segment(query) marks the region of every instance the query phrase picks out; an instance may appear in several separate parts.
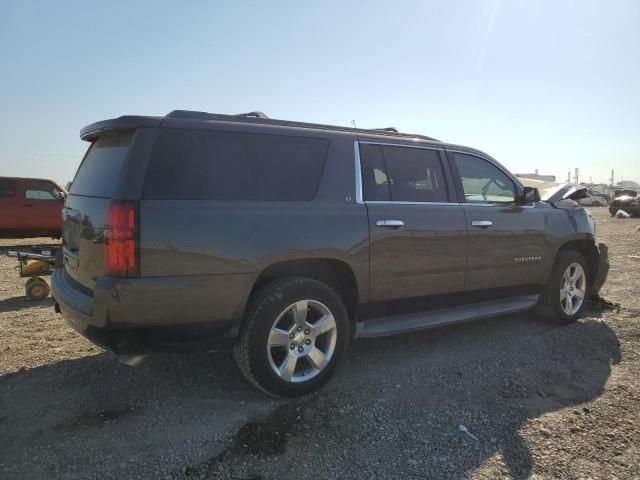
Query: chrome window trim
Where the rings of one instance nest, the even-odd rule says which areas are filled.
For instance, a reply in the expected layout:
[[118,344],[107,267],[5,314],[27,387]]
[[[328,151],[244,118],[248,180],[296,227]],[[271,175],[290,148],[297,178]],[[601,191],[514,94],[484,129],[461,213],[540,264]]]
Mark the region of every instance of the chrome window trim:
[[355,190],[356,204],[365,204],[363,197],[362,175],[361,162],[359,148],[359,142],[356,140],[354,143],[355,170]]
[[455,202],[421,202],[399,201],[379,201],[363,200],[362,174],[361,159],[358,145],[363,144],[393,146],[443,151],[443,148],[431,147],[413,146],[401,144],[397,144],[382,142],[376,142],[362,141],[354,140],[354,147],[355,169],[355,180],[356,204],[401,205],[424,205],[459,206],[462,204]]
[[459,206],[462,204],[455,202],[422,202],[400,201],[365,201],[365,204],[374,204],[374,205],[378,204],[401,205],[429,205],[450,206]]
[[502,207],[502,208],[506,207],[529,208],[535,208],[535,204],[518,205],[512,202],[506,203],[508,202],[502,203],[479,203],[465,202],[458,205],[465,206],[490,207]]
[[439,146],[435,146],[427,145],[429,146],[417,145],[409,145],[405,144],[384,142],[366,141],[357,141],[356,143],[362,144],[379,145],[396,147],[407,148],[423,149],[428,150],[436,150],[443,151],[445,147]]

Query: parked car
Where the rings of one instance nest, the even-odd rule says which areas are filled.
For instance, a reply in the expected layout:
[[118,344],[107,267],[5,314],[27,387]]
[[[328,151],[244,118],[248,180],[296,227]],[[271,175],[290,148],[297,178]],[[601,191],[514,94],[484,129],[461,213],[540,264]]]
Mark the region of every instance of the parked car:
[[586,192],[584,197],[578,200],[578,202],[580,205],[597,207],[606,206],[608,203],[604,197],[591,194]]
[[259,112],[234,116],[175,110],[164,117],[126,116],[89,125],[81,131],[81,138],[91,143],[75,177],[64,206],[63,267],[53,271],[52,291],[56,307],[78,332],[119,354],[135,354],[189,345],[206,338],[210,347],[233,347],[240,370],[252,384],[273,395],[299,395],[317,388],[334,373],[352,338],[384,336],[536,308],[543,317],[563,325],[579,318],[589,296],[599,291],[608,273],[607,248],[596,243],[593,217],[584,208],[562,208],[541,201],[537,189],[525,187],[498,162],[476,149],[445,143],[426,136],[398,133],[390,129],[368,130],[269,119]]
[[621,196],[636,197],[638,194],[638,192],[633,190],[627,189],[623,189],[625,190],[615,190],[614,193],[614,198],[623,197]]
[[636,192],[630,190],[631,195],[626,194],[615,197],[609,205],[609,213],[614,217],[618,210],[622,210],[630,215],[635,216],[640,216],[640,200]]
[[0,236],[7,237],[21,237],[50,236],[58,239],[61,235],[62,221],[62,210],[66,191],[51,180],[31,178],[0,177]]

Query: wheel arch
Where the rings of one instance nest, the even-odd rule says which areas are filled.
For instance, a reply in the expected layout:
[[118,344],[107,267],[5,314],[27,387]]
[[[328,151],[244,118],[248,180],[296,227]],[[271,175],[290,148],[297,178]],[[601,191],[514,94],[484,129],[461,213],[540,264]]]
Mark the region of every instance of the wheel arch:
[[594,239],[590,238],[583,238],[577,239],[570,240],[560,245],[555,254],[553,264],[554,266],[561,251],[572,250],[582,254],[587,262],[589,270],[588,275],[589,273],[588,279],[590,283],[593,282],[597,272],[599,252]]
[[250,296],[265,284],[278,278],[289,276],[298,276],[310,278],[323,282],[335,291],[341,298],[352,322],[356,317],[360,301],[358,285],[354,271],[346,262],[337,259],[321,258],[314,258],[310,259],[301,259],[282,261],[268,266],[262,270],[256,279],[250,292]]

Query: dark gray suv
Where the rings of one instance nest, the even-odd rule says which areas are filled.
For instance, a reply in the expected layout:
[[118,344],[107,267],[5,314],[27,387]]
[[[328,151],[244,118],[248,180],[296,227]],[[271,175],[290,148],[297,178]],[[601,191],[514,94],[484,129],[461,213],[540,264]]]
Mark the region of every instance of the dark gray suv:
[[578,319],[589,296],[597,294],[609,271],[605,246],[596,244],[594,220],[586,209],[540,201],[537,190],[525,187],[498,162],[480,151],[390,129],[365,130],[269,119],[259,111],[235,116],[175,110],[164,117],[126,116],[93,124],[81,130],[81,138],[91,143],[74,179],[63,210],[63,262],[51,279],[56,308],[78,332],[121,355],[199,347],[233,347],[240,370],[252,384],[273,395],[297,395],[313,390],[329,378],[344,355],[350,339],[395,334],[533,308],[552,321],[567,323]]

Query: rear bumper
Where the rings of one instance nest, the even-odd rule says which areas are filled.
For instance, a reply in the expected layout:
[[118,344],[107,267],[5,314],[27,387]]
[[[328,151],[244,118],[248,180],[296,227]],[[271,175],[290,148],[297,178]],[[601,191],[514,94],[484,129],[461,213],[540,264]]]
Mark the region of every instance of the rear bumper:
[[606,244],[600,243],[598,246],[598,262],[595,273],[593,281],[591,287],[591,295],[596,296],[598,295],[607,278],[610,266],[609,261],[608,252],[608,248]]
[[75,287],[63,268],[58,268],[53,271],[51,279],[51,292],[56,304],[56,311],[60,312],[71,327],[79,333],[103,348],[110,348],[106,325],[106,317],[104,310],[100,308],[94,308],[94,298]]
[[[229,349],[236,337],[243,312],[247,279],[236,276],[226,276],[205,281],[201,278],[181,277],[121,279],[104,275],[98,281],[91,296],[73,281],[62,267],[53,271],[51,282],[52,295],[56,303],[56,307],[73,329],[101,347],[125,354],[144,354],[159,351],[182,351],[202,348],[211,349]],[[230,296],[229,291],[236,292]]]

